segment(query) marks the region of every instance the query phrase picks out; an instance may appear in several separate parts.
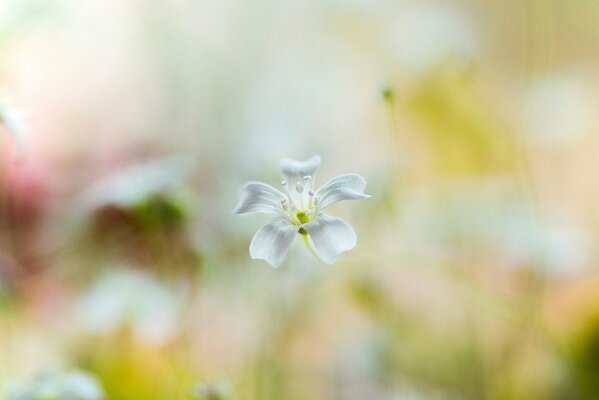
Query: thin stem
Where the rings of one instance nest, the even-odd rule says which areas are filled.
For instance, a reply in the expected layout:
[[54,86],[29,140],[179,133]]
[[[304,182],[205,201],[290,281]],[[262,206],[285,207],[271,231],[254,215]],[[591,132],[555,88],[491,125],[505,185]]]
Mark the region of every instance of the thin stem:
[[399,125],[397,115],[397,107],[394,90],[390,88],[385,88],[382,93],[383,97],[388,109],[390,118],[390,127],[389,136],[393,168],[393,175],[394,183],[399,184],[401,180],[401,165],[404,161],[401,156],[401,147],[399,133]]
[[306,246],[309,250],[311,252],[318,258],[318,260],[322,261],[322,260],[312,246],[309,239],[309,234],[307,233],[302,233],[303,238]]

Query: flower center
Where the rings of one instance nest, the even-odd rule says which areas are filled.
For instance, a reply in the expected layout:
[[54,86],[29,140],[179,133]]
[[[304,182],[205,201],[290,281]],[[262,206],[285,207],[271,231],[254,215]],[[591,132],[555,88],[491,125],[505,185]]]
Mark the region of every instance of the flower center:
[[310,221],[310,219],[306,211],[298,211],[296,214],[296,216],[298,220],[301,224],[304,224]]
[[293,182],[282,181],[282,186],[284,187],[287,197],[281,201],[280,207],[290,218],[294,225],[302,225],[308,223],[316,216],[317,210],[318,200],[313,189],[314,181],[312,176],[304,176],[293,185]]

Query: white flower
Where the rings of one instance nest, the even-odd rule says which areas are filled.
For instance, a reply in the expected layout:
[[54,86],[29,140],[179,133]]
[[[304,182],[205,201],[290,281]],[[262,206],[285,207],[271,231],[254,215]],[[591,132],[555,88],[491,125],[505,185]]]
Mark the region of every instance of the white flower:
[[19,108],[8,106],[4,106],[0,104],[0,125],[3,125],[8,132],[13,137],[17,151],[17,154],[21,155],[27,153],[28,141],[27,135],[28,133],[29,117],[27,112]]
[[214,382],[207,383],[203,383],[199,384],[194,392],[194,397],[200,400],[225,400],[233,398],[234,390],[232,382],[226,379],[221,379]]
[[76,207],[80,213],[86,213],[108,205],[113,205],[125,208],[131,207],[154,195],[169,193],[180,187],[194,170],[194,162],[185,156],[170,156],[165,158],[157,159],[129,167],[97,182],[85,190],[76,200]]
[[48,399],[65,400],[101,400],[105,398],[102,388],[98,380],[93,376],[78,370],[74,370],[63,374],[41,375],[37,377],[32,381],[28,383],[15,383],[8,388],[7,396],[8,400],[44,400]]
[[98,334],[111,334],[125,326],[130,326],[136,339],[146,343],[160,345],[168,342],[176,333],[176,319],[180,309],[181,299],[172,288],[163,284],[150,275],[136,270],[120,269],[113,268],[98,280],[91,289],[87,291],[77,304],[76,315],[81,328],[86,332]]
[[314,189],[315,173],[322,160],[318,155],[303,162],[289,159],[282,159],[280,164],[284,177],[282,184],[284,193],[267,184],[259,182],[248,182],[240,191],[240,202],[233,212],[237,214],[256,212],[277,215],[274,219],[257,232],[251,242],[249,249],[251,258],[265,260],[274,267],[279,267],[297,234],[302,235],[306,244],[324,263],[331,264],[337,260],[340,254],[353,248],[357,240],[354,229],[345,221],[325,214],[322,210],[335,203],[344,200],[361,200],[371,197],[363,192],[367,182],[358,174],[346,174],[333,178],[317,190]]

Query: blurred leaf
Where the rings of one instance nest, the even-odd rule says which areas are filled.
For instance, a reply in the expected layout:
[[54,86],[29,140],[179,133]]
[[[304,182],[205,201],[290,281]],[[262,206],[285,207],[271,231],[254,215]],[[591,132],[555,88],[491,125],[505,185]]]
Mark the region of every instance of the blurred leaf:
[[174,228],[180,226],[184,221],[186,215],[183,205],[179,203],[176,199],[170,198],[166,198],[162,196],[154,196],[143,201],[133,207],[133,213],[137,221],[140,225],[142,229],[155,230],[161,230],[169,228]]
[[132,335],[126,331],[121,331],[119,335],[103,339],[95,339],[93,345],[89,344],[83,347],[79,359],[80,364],[87,370],[92,371],[103,383],[108,399],[113,400],[163,400],[167,399],[176,400],[190,399],[197,378],[193,369],[189,366],[187,354],[180,346],[163,347],[147,346],[135,342]]
[[443,174],[481,174],[501,171],[511,167],[515,157],[515,145],[512,139],[497,122],[490,108],[477,92],[473,75],[468,66],[455,60],[448,60],[424,76],[406,98],[403,105],[406,115],[420,124],[436,171]]
[[584,318],[579,324],[577,331],[569,338],[570,342],[568,346],[570,350],[569,357],[569,361],[571,366],[576,392],[580,394],[584,399],[599,398],[599,381],[596,376],[599,370],[599,303],[587,305],[589,310],[585,313]]

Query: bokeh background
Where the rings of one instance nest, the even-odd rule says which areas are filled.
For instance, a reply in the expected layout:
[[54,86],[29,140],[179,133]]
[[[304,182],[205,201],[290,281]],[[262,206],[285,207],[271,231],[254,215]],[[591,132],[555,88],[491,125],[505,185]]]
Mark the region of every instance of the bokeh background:
[[[2,101],[0,155],[0,398],[25,400],[306,399],[372,400],[488,399],[599,399],[599,157],[599,2],[592,0],[423,1],[315,0],[291,1],[255,0],[1,0],[0,5],[0,96]],[[280,183],[279,158],[303,159],[321,154],[320,184],[339,173],[358,172],[368,180],[369,201],[338,205],[332,213],[350,221],[358,233],[358,246],[330,267],[317,262],[298,242],[278,270],[248,257],[250,238],[269,216],[231,216],[241,185],[249,180]]]

